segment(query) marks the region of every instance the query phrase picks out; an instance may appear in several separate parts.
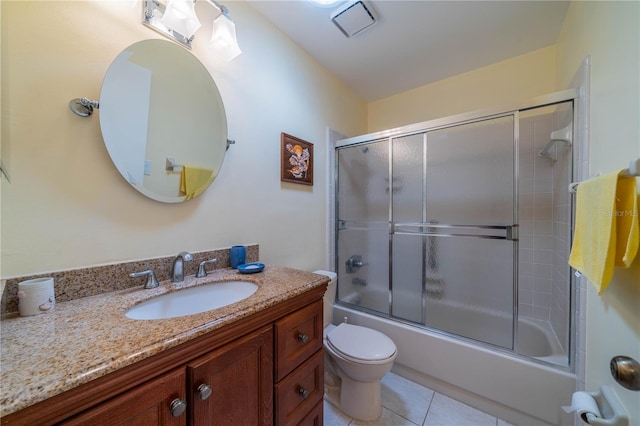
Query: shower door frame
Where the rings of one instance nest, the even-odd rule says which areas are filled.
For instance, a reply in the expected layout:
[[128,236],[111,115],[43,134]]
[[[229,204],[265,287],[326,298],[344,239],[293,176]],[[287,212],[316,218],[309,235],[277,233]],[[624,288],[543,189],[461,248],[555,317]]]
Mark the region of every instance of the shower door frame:
[[[389,157],[389,176],[393,176],[392,155],[392,142],[394,138],[423,134],[425,144],[427,132],[465,124],[507,116],[514,116],[514,196],[513,205],[514,225],[519,217],[519,163],[518,159],[519,143],[519,116],[521,112],[568,102],[572,102],[572,116],[573,135],[577,134],[578,113],[577,109],[578,89],[569,89],[537,97],[528,102],[509,108],[479,110],[426,121],[340,140],[335,143],[333,177],[336,190],[334,194],[335,206],[333,213],[334,233],[334,269],[338,271],[339,260],[338,245],[339,226],[338,219],[339,203],[337,191],[338,185],[338,148],[362,145],[372,142],[388,141]],[[386,313],[340,301],[337,290],[335,303],[344,305],[354,309],[432,331],[456,339],[467,341],[518,357],[522,357],[545,365],[549,363],[518,354],[518,311],[519,307],[518,292],[518,243],[516,234],[513,271],[513,299],[512,350],[431,327],[393,316],[392,243],[392,205],[393,189],[389,190],[389,247],[388,308]],[[568,367],[553,366],[562,369],[574,370],[575,362],[575,335],[574,328],[576,321],[575,279],[574,274],[570,272],[569,277],[570,292],[568,358]],[[572,182],[575,178],[578,144],[574,137],[572,144]],[[571,205],[570,235],[573,235],[574,202]],[[423,317],[425,304],[423,287],[422,301]]]

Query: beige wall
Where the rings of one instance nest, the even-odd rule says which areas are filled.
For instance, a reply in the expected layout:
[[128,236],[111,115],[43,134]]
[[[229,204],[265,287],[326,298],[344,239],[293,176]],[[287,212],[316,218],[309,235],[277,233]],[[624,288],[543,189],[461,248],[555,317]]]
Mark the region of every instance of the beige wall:
[[[640,2],[603,2],[573,2],[569,8],[557,46],[558,83],[560,88],[566,87],[572,79],[584,57],[591,55],[590,126],[590,174],[597,172],[603,173],[626,167],[631,159],[640,156],[640,25]],[[629,355],[640,361],[640,256],[629,270],[617,269],[610,285],[600,298],[592,287],[588,284],[586,322],[586,388],[590,391],[596,390],[600,384],[610,385],[621,399],[630,415],[632,425],[640,425],[640,393],[627,390],[614,382],[609,371],[609,360],[616,355]]]
[[[325,267],[325,130],[328,125],[347,137],[473,110],[511,104],[567,87],[585,55],[592,56],[591,105],[591,172],[604,172],[625,166],[632,157],[640,156],[640,86],[638,2],[573,2],[556,45],[365,105],[361,100],[246,4],[234,1],[230,6],[244,54],[229,63],[220,63],[206,52],[207,31],[196,40],[194,53],[205,63],[217,82],[227,109],[230,137],[238,143],[230,149],[219,177],[202,196],[182,205],[162,204],[142,197],[119,176],[102,143],[98,114],[85,120],[74,115],[66,108],[70,99],[82,96],[97,99],[106,69],[120,51],[138,40],[161,37],[140,24],[139,4],[131,10],[125,2],[1,1],[1,90],[3,159],[11,173],[11,183],[1,179],[1,276],[5,277],[173,254],[181,250],[201,250],[245,243],[259,243],[263,261],[311,270]],[[613,383],[607,364],[613,355],[624,354],[640,359],[640,260],[630,270],[617,270],[609,289],[600,297],[590,288],[587,297],[587,390],[595,390],[599,384],[611,384],[630,412],[633,424],[640,425],[640,393],[628,391]],[[312,188],[280,183],[278,168],[281,130],[315,143],[315,183]],[[214,13],[199,2],[197,10],[205,15]]]
[[[196,7],[204,26],[195,42],[194,53],[213,74],[225,103],[229,126],[229,137],[238,141],[228,152],[220,174],[209,189],[193,201],[178,205],[164,204],[143,197],[126,183],[112,164],[101,138],[98,112],[90,118],[80,118],[68,111],[69,100],[84,96],[98,100],[103,76],[112,60],[127,46],[142,39],[162,37],[141,24],[141,2],[132,9],[126,1],[2,1],[2,93],[3,143],[10,145],[11,184],[2,178],[2,268],[0,275],[5,277],[175,254],[182,250],[196,251],[248,243],[260,243],[262,261],[309,270],[325,267],[326,126],[350,136],[366,132],[366,104],[243,1],[229,4],[243,54],[230,63],[220,62],[206,51],[214,8],[200,1]],[[313,187],[280,183],[280,132],[286,132],[315,143],[315,181]]]
[[555,73],[555,46],[550,46],[478,69],[404,92],[368,104],[368,132],[374,132],[471,111],[501,107],[509,107],[556,90]]

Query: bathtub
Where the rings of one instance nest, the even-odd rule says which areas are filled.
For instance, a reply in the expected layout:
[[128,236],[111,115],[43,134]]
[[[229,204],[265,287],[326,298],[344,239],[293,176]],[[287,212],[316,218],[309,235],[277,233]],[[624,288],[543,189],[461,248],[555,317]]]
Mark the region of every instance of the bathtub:
[[[449,301],[430,301],[428,308],[430,315],[430,327],[436,329],[463,336],[475,336],[479,340],[493,343],[502,347],[510,348],[512,336],[512,319],[510,315],[502,315],[491,311],[479,309],[473,306],[461,306]],[[520,317],[518,321],[518,339],[515,346],[517,354],[564,367],[568,367],[567,357],[549,324],[531,319]]]
[[[471,305],[448,300],[430,299],[427,308],[429,314],[428,327],[461,336],[468,336],[474,339],[504,348],[511,348],[512,330],[512,319],[511,314],[505,314]],[[551,327],[548,323],[531,319],[520,317],[518,321],[518,339],[515,346],[517,354],[564,367],[568,367],[568,358]],[[370,307],[384,312],[387,308],[389,295],[387,290],[373,288],[361,293],[354,292],[341,299],[351,305]],[[402,313],[406,320],[420,323],[421,317],[420,308],[413,303],[403,303],[401,299],[397,304],[402,307]],[[413,296],[401,293],[394,296],[411,300]]]
[[[349,323],[369,327],[382,332],[391,338],[398,346],[398,354],[393,368],[394,372],[497,417],[516,425],[558,425],[573,424],[573,417],[563,412],[560,406],[569,404],[575,388],[576,378],[571,372],[496,350],[467,341],[407,324],[355,310],[343,305],[335,304],[333,312],[334,321],[346,317]],[[558,357],[557,348],[544,329],[531,321],[521,320],[519,324],[520,351],[540,360],[553,362]]]

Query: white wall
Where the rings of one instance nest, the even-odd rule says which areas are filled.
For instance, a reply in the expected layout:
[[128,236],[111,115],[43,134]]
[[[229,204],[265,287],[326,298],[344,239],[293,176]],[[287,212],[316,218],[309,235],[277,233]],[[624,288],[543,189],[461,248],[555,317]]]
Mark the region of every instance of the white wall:
[[[238,141],[228,151],[222,170],[210,188],[193,201],[177,205],[165,204],[145,198],[126,183],[112,164],[100,136],[99,111],[90,118],[81,118],[69,112],[68,101],[77,97],[98,98],[103,77],[112,60],[127,46],[143,39],[163,37],[141,24],[141,1],[133,8],[125,1],[2,1],[2,118],[3,143],[10,147],[11,184],[2,178],[2,278],[114,262],[170,255],[186,250],[196,251],[248,243],[260,243],[261,261],[311,270],[325,267],[326,127],[330,127],[350,137],[366,131],[366,104],[243,1],[227,5],[236,24],[242,55],[229,63],[219,61],[206,51],[215,9],[202,1],[195,6],[204,27],[197,35],[193,52],[213,74],[226,106],[230,138]],[[313,187],[280,183],[280,132],[290,133],[315,144],[315,179]]]
[[[572,80],[582,61],[587,55],[591,55],[590,128],[590,174],[597,172],[605,173],[627,166],[631,159],[640,156],[640,25],[640,2],[581,2],[571,2],[557,45],[558,88],[566,87]],[[609,286],[600,298],[591,285],[587,285],[586,340],[586,388],[590,391],[596,390],[600,384],[610,385],[621,399],[630,415],[632,425],[640,425],[640,393],[628,390],[615,383],[609,371],[609,360],[616,355],[629,355],[640,361],[640,256],[628,270],[617,269]]]

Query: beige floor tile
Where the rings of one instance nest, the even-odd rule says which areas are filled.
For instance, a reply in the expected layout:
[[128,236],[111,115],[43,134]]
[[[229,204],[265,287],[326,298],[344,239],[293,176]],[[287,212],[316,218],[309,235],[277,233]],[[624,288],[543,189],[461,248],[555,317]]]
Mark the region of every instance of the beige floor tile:
[[496,426],[497,422],[496,418],[455,400],[438,393],[436,393],[429,408],[424,424],[424,426]]

